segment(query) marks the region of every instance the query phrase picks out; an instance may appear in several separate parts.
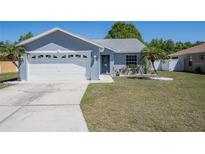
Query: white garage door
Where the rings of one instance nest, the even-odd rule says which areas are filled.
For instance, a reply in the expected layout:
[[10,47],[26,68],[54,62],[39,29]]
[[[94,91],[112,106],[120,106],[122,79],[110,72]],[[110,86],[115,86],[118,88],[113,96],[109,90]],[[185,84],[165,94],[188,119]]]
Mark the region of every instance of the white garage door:
[[33,54],[29,55],[29,59],[28,80],[85,80],[90,78],[90,55],[87,53],[78,53],[76,54]]

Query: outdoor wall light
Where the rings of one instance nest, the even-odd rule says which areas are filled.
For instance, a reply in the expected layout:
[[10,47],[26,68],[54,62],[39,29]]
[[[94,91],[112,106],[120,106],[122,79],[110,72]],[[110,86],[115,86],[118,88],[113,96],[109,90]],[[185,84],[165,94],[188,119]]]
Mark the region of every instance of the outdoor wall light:
[[98,57],[95,55],[93,56],[95,61],[98,61]]

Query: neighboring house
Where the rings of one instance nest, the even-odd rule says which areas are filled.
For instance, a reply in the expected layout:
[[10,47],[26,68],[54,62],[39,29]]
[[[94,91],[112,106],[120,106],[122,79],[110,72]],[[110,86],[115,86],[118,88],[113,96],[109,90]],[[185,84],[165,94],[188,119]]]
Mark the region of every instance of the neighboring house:
[[129,64],[139,64],[140,54],[141,50],[146,46],[137,39],[111,39],[89,40],[71,33],[59,28],[55,28],[48,31],[33,37],[18,44],[18,46],[22,46],[26,49],[26,53],[24,54],[22,63],[20,67],[20,76],[21,80],[86,80],[98,80],[101,73],[102,74],[106,74],[115,75],[115,72]]
[[183,70],[189,72],[198,72],[199,70],[203,73],[205,73],[205,43],[202,43],[202,44],[186,49],[183,50],[178,52],[171,55],[171,59],[174,59],[182,63],[183,63]]
[[178,71],[194,72],[198,72],[205,73],[205,43],[186,49],[182,50],[176,53],[170,55],[171,58],[169,60],[161,61],[156,61],[155,63],[155,67],[159,70]]

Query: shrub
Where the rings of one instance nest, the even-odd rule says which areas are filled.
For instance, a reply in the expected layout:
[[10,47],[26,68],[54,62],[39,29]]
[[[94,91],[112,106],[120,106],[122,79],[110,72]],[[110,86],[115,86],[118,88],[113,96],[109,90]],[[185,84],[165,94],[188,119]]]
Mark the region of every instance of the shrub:
[[195,69],[195,73],[201,74],[202,72],[200,67],[198,67]]
[[122,67],[124,68],[120,69],[120,73],[124,74],[128,74],[128,68],[126,67]]
[[127,68],[131,68],[130,69],[132,73],[132,74],[136,74],[136,70],[137,66],[136,64],[131,64],[127,66],[129,67]]

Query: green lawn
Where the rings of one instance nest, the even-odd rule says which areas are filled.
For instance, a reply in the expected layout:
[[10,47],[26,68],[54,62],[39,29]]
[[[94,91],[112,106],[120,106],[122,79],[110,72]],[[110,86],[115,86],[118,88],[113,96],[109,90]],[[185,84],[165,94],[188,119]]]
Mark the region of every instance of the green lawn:
[[2,83],[3,82],[9,80],[13,80],[17,79],[18,75],[18,73],[3,73],[5,74],[0,74],[0,89],[5,87],[7,86]]
[[173,77],[175,81],[164,81],[148,80],[132,78],[128,78],[114,77],[115,83],[109,84],[90,84],[82,100],[81,105],[82,110],[90,131],[205,131],[205,75],[201,75],[189,73],[171,72],[160,72],[161,76],[168,77]]

